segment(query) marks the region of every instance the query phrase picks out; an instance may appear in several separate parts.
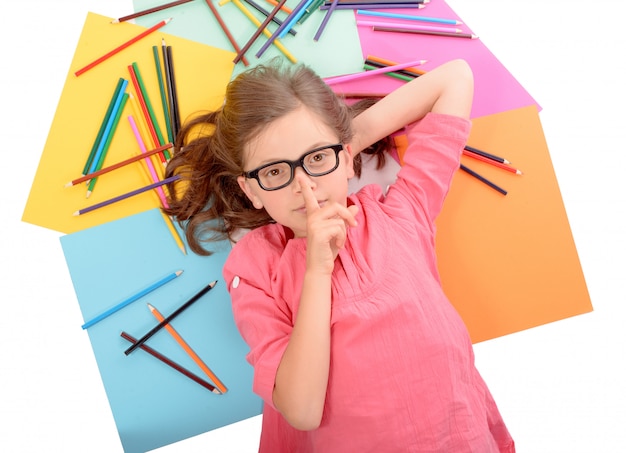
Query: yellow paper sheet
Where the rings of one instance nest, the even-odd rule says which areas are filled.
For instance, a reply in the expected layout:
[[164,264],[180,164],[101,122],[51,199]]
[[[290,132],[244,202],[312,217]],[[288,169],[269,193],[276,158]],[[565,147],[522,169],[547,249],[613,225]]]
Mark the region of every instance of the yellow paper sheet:
[[[111,24],[111,18],[88,13],[40,161],[23,215],[23,221],[65,233],[70,233],[156,207],[159,201],[155,193],[150,191],[80,216],[72,215],[75,211],[133,190],[151,183],[140,163],[135,163],[100,177],[91,195],[87,200],[85,184],[65,188],[66,183],[81,176],[84,166],[118,80],[121,76],[130,81],[126,91],[135,95],[128,68],[133,62],[137,63],[163,136],[167,137],[152,46],[157,45],[161,55],[161,38],[172,47],[176,82],[182,119],[201,110],[212,109],[221,105],[226,85],[232,76],[234,53],[167,34],[167,25],[136,42],[78,77],[74,75],[75,71],[143,32],[147,28],[129,23]],[[104,162],[105,167],[140,153],[127,117],[131,115],[138,120],[130,102],[127,102]],[[148,142],[147,149],[154,147]]]

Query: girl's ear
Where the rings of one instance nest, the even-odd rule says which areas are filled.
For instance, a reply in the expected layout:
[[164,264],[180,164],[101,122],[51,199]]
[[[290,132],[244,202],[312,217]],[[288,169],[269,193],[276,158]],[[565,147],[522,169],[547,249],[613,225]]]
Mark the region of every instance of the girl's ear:
[[247,179],[243,176],[238,176],[237,181],[241,189],[253,204],[256,209],[263,209],[263,204],[260,199],[256,196],[251,188],[249,183]]
[[350,144],[345,144],[344,147],[346,159],[346,171],[348,179],[352,178],[355,176],[353,160],[353,156],[352,149]]

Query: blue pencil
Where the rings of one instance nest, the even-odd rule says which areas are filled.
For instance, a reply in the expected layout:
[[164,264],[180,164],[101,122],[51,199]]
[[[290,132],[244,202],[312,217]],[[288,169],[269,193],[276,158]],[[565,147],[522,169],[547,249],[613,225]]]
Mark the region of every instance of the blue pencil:
[[83,324],[81,329],[86,329],[109,316],[156,289],[171,281],[182,274],[183,270],[177,270],[179,271],[173,272],[148,286],[140,291],[100,314]]
[[418,16],[403,14],[381,12],[368,10],[358,9],[357,14],[381,17],[391,18],[412,20],[435,23],[458,25],[463,23],[454,19],[437,18],[435,17]]
[[115,117],[120,107],[126,88],[128,84],[128,80],[124,79],[121,86],[116,100],[102,135],[100,142],[96,151],[89,170],[88,173],[91,173],[97,170],[97,163],[102,153],[108,136],[114,132],[114,123]]

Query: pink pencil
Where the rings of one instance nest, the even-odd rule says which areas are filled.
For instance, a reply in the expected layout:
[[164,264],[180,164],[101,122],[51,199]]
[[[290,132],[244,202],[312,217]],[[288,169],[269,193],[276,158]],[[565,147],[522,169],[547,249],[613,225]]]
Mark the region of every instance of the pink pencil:
[[[139,146],[142,154],[146,154],[147,150],[142,139],[139,131],[135,121],[131,114],[130,116],[129,114],[128,119]],[[149,171],[152,178],[153,182],[159,181],[159,178],[154,167],[150,158],[146,156],[145,161]],[[163,188],[160,186],[156,188],[159,197],[161,201],[163,207],[168,208],[169,206],[167,202],[165,194]]]
[[144,37],[160,28],[167,24],[172,19],[170,18],[161,21],[128,41],[117,47],[101,57],[95,60],[91,63],[75,72],[75,76],[79,76],[85,72],[92,68],[136,42]]
[[425,63],[428,60],[417,60],[408,62],[367,71],[339,76],[332,77],[324,79],[325,83],[329,85],[358,79],[371,76],[378,74],[382,74],[414,66],[417,66]]
[[454,27],[436,26],[416,24],[412,24],[405,22],[376,21],[359,19],[357,18],[356,22],[358,26],[387,27],[394,27],[401,28],[409,30],[419,30],[439,32],[454,33],[460,33],[463,31],[461,29]]

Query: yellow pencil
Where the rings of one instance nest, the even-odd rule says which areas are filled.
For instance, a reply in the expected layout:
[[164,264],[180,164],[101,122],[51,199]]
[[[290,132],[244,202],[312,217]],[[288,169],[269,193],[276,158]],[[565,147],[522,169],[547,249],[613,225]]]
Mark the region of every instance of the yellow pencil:
[[[223,394],[227,392],[227,388],[225,386],[210,369],[191,348],[172,326],[169,323],[164,326],[170,334],[196,363],[202,370],[213,382],[220,391]],[[148,303],[148,307],[152,313],[159,322],[163,322],[164,318],[160,312],[155,307]]]
[[167,226],[170,232],[178,246],[183,254],[187,255],[186,247],[178,231],[175,226],[173,221],[171,217],[167,215],[160,209],[161,216],[162,215]]
[[[255,26],[259,27],[263,24],[239,1],[241,0],[232,0],[235,5],[244,13]],[[292,63],[296,63],[297,59],[290,53],[278,39],[274,39],[273,43]],[[262,32],[269,38],[272,36],[270,32],[265,27]]]

